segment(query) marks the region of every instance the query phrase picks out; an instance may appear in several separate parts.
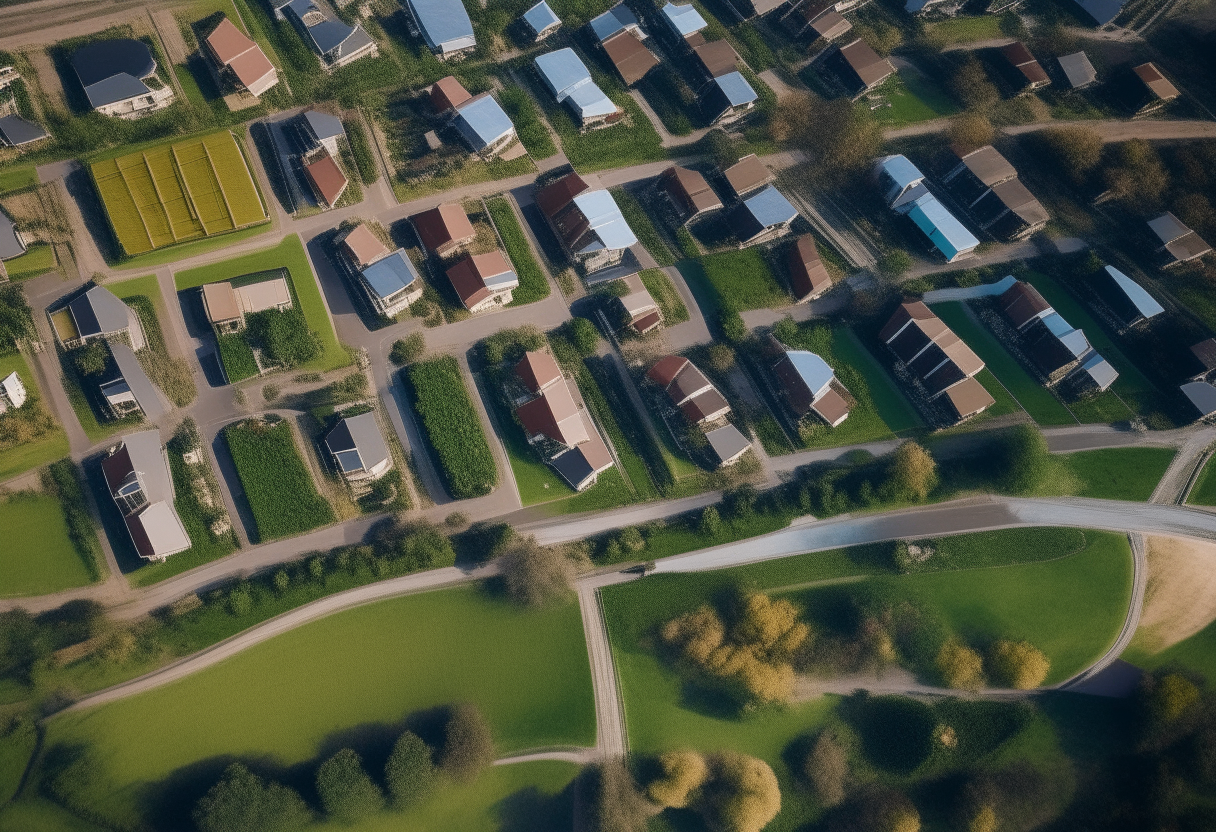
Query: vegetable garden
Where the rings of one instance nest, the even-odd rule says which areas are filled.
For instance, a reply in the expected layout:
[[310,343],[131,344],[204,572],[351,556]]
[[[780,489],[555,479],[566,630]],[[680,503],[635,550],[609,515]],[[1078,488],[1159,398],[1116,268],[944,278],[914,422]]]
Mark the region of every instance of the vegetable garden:
[[449,355],[411,365],[406,371],[413,393],[414,407],[441,466],[452,497],[467,498],[488,494],[497,483],[496,466],[476,411],[463,381],[457,360]]

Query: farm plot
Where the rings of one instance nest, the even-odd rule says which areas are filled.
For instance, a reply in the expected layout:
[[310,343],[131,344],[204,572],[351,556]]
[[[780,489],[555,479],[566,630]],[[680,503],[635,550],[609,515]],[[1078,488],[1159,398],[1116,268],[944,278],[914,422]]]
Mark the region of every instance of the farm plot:
[[250,171],[232,133],[228,131],[96,162],[90,169],[120,245],[129,256],[172,244],[215,235],[263,222],[268,219]]
[[488,494],[497,483],[496,466],[479,419],[464,382],[456,359],[450,356],[442,356],[431,360],[410,365],[406,373],[413,395],[413,406],[433,448],[453,498],[467,498]]

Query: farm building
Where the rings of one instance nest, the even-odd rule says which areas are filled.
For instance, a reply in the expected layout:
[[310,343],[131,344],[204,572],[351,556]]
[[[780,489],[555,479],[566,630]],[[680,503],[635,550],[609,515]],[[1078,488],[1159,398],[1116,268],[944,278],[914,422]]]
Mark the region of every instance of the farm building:
[[535,202],[569,255],[589,273],[619,263],[626,249],[637,243],[637,239],[608,190],[594,190],[576,173],[572,172],[536,191]]
[[1115,267],[1107,265],[1098,274],[1095,284],[1099,296],[1124,327],[1135,327],[1163,313],[1165,309],[1143,287]]
[[284,3],[275,1],[276,13],[287,18],[319,57],[323,67],[328,71],[347,65],[360,58],[378,54],[377,44],[360,25],[350,26],[338,19],[331,17],[315,0],[294,0]]
[[1166,212],[1148,222],[1149,228],[1162,244],[1157,252],[1164,257],[1166,267],[1173,266],[1203,257],[1211,252],[1211,247],[1191,229],[1184,224],[1171,212]]
[[25,119],[18,115],[10,114],[0,118],[0,145],[11,147],[21,147],[49,137],[49,133],[40,125]]
[[139,556],[148,560],[162,561],[172,555],[191,548],[191,541],[174,506],[175,495],[167,456],[161,444],[157,429],[123,436],[121,443],[110,450],[100,465],[110,495],[121,513],[135,549]]
[[697,61],[703,78],[708,83],[717,77],[738,71],[740,57],[733,47],[726,39],[705,42],[698,34],[695,39],[689,41],[694,57]]
[[307,110],[292,119],[289,124],[294,136],[299,154],[307,157],[323,149],[334,157],[340,156],[339,140],[347,138],[341,120],[331,114],[314,110]]
[[813,236],[807,234],[798,237],[788,248],[786,257],[791,293],[799,304],[820,297],[833,283],[820,256]]
[[922,196],[929,194],[928,188],[924,183],[924,176],[912,162],[902,155],[893,155],[882,158],[876,165],[875,173],[879,188],[888,207],[895,211],[903,213],[907,211],[909,206]]
[[1069,55],[1059,56],[1057,60],[1061,70],[1064,74],[1072,90],[1079,90],[1093,85],[1097,80],[1097,72],[1083,50]]
[[1063,381],[1082,390],[1092,388],[1106,390],[1117,376],[1117,371],[1094,350],[1081,330],[1073,328],[1046,300],[1033,286],[1023,281],[1017,281],[997,298],[997,306],[1022,337],[1026,354],[1051,384]]
[[430,102],[436,114],[441,115],[448,114],[472,98],[472,96],[455,76],[447,76],[432,84],[430,91]]
[[117,373],[100,385],[100,391],[109,409],[115,418],[138,411],[149,421],[155,421],[165,414],[166,410],[154,385],[140,364],[135,354],[127,344],[120,342],[112,342],[109,347]]
[[724,125],[736,122],[752,111],[755,107],[759,97],[751,85],[739,71],[733,71],[714,77],[706,86],[700,95],[700,105],[702,111],[711,124]]
[[846,45],[835,50],[823,59],[824,65],[833,71],[851,95],[855,98],[876,87],[896,72],[889,60],[881,57],[860,38]]
[[1133,67],[1130,73],[1124,75],[1125,94],[1128,108],[1136,116],[1146,115],[1162,108],[1171,101],[1179,97],[1180,92],[1161,72],[1154,63],[1150,62]]
[[797,210],[784,195],[770,184],[762,190],[742,201],[733,211],[730,223],[739,242],[740,248],[771,240],[788,233],[793,222],[799,215]]
[[51,314],[52,327],[60,344],[66,349],[72,349],[97,338],[108,339],[126,335],[135,349],[142,349],[146,343],[141,325],[136,313],[104,287],[94,286],[70,301],[66,306]]
[[360,269],[358,280],[375,309],[382,315],[391,318],[402,312],[422,295],[424,287],[413,264],[403,249],[399,249],[378,258]]
[[539,42],[553,33],[561,26],[561,21],[546,0],[542,0],[523,13],[521,19],[535,42]]
[[402,4],[415,28],[435,55],[443,60],[463,55],[476,48],[476,39],[472,23],[461,0],[403,0]]
[[1005,63],[1005,73],[1013,86],[1020,94],[1050,85],[1050,78],[1025,45],[1020,42],[1015,42],[1002,48],[1001,53]]
[[12,259],[20,256],[27,252],[27,244],[21,231],[17,228],[7,213],[0,209],[0,261]]
[[305,176],[317,200],[323,207],[333,208],[341,198],[350,183],[333,156],[326,152],[317,156],[314,160],[303,165]]
[[499,306],[505,306],[511,302],[513,292],[519,285],[519,278],[510,263],[500,250],[491,253],[467,256],[448,269],[446,274],[463,306],[471,312],[477,313]]
[[955,196],[962,203],[981,228],[1004,240],[1023,239],[1043,228],[1050,218],[1046,210],[1020,181],[1016,170],[993,146],[989,145],[958,156],[958,164],[942,178]]
[[232,23],[227,17],[223,16],[218,24],[204,41],[204,52],[211,61],[217,73],[238,88],[244,90],[255,97],[260,96],[278,83],[277,71],[260,47]]
[[668,32],[677,43],[682,42],[706,28],[708,24],[692,3],[682,4],[667,2],[659,10],[659,18],[665,25]]
[[705,424],[725,417],[730,411],[730,406],[725,398],[693,363],[686,358],[677,355],[662,358],[648,371],[647,378],[661,388],[667,395],[672,405],[681,411],[692,424]]
[[942,399],[948,407],[947,413],[956,423],[977,415],[996,401],[974,377],[984,368],[984,363],[962,340],[921,301],[903,303],[879,333],[879,339],[888,346],[896,357],[923,385],[931,401]]
[[565,105],[582,128],[602,127],[614,123],[623,116],[623,112],[593,81],[590,72],[572,49],[565,48],[536,57],[534,65],[543,83],[559,104]]
[[631,86],[637,83],[659,64],[659,60],[632,31],[622,30],[602,41],[600,45],[619,76],[626,86]]
[[1192,404],[1197,414],[1197,419],[1207,419],[1216,414],[1216,387],[1207,381],[1190,381],[1180,385],[1180,390]]
[[27,391],[19,375],[15,371],[0,380],[0,415],[10,410],[22,407],[27,399]]
[[379,479],[393,467],[392,459],[373,412],[367,413],[341,418],[325,437],[324,443],[333,460],[336,469],[347,482],[366,482]]
[[157,64],[147,44],[139,40],[125,39],[90,42],[76,50],[71,57],[71,65],[83,89],[91,108],[105,115],[127,118],[135,118],[168,106],[174,100],[173,88],[157,79],[152,86],[147,82],[157,74]]
[[658,187],[671,203],[683,223],[687,224],[697,218],[721,209],[723,205],[720,199],[701,173],[691,169],[673,165],[661,174],[658,180]]
[[461,206],[455,203],[446,203],[412,216],[410,220],[424,249],[441,258],[449,256],[461,250],[475,239],[476,232]]
[[777,343],[780,356],[772,366],[772,372],[782,399],[797,418],[801,419],[813,414],[831,427],[837,427],[847,419],[853,403],[847,389],[836,378],[833,370],[819,355],[808,351],[786,349]]
[[728,423],[722,426],[706,431],[705,437],[718,460],[719,467],[725,467],[738,461],[751,447],[751,443],[735,425]]
[[924,184],[924,175],[903,155],[892,155],[879,160],[875,168],[875,175],[886,202],[897,213],[908,216],[934,247],[949,262],[953,262],[974,250],[980,243],[937,199]]
[[775,176],[759,159],[755,154],[748,154],[723,172],[728,183],[737,197],[741,199],[747,194],[767,185],[775,180]]
[[812,42],[822,39],[830,42],[842,37],[852,30],[852,24],[839,13],[834,3],[817,0],[810,0],[794,7],[782,18],[793,35],[800,38],[809,35]]
[[647,290],[641,289],[616,298],[616,302],[619,308],[621,321],[639,335],[644,335],[660,327],[663,322],[662,314],[656,302]]
[[1103,27],[1113,22],[1122,10],[1128,0],[1076,0],[1077,3],[1098,27]]

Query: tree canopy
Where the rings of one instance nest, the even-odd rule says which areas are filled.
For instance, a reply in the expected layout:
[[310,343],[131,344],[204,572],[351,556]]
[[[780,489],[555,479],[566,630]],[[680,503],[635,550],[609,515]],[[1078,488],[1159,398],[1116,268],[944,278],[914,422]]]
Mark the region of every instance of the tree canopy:
[[364,770],[360,756],[351,749],[342,749],[320,765],[316,774],[316,788],[326,815],[345,823],[353,823],[380,810],[384,803],[383,795]]
[[193,817],[201,832],[294,832],[312,822],[312,813],[296,791],[278,783],[264,781],[240,763],[233,763],[224,772],[222,777],[195,806]]
[[443,770],[458,781],[469,782],[493,762],[496,754],[489,724],[476,706],[469,703],[460,703],[452,706],[445,731],[445,741],[440,764]]
[[386,763],[384,775],[385,784],[394,807],[403,808],[419,804],[425,800],[434,788],[437,773],[432,757],[432,750],[423,740],[411,731],[405,731],[399,737]]

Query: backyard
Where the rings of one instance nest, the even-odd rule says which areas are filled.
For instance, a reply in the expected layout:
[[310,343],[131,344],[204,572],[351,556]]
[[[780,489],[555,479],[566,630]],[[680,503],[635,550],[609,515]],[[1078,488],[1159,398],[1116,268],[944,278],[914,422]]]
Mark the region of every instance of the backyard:
[[955,101],[929,78],[917,71],[907,70],[895,74],[876,90],[876,94],[886,99],[891,106],[881,107],[874,111],[875,119],[887,127],[899,127],[939,118],[951,116],[960,111]]
[[[69,450],[68,439],[62,427],[52,417],[52,426],[49,431],[36,438],[18,443],[0,452],[0,481],[5,481],[28,470],[47,464],[68,454]],[[0,379],[15,371],[21,379],[28,393],[39,396],[41,407],[46,408],[39,385],[23,354],[18,352],[0,354]]]
[[72,540],[63,508],[56,496],[43,493],[20,492],[0,497],[0,527],[5,531],[5,544],[0,549],[0,597],[40,595],[86,585],[94,581],[94,577]]
[[722,308],[732,308],[738,311],[789,305],[791,299],[783,286],[779,283],[763,253],[758,247],[708,255],[698,261],[682,261],[679,268],[707,314]]
[[519,279],[519,286],[514,290],[510,307],[520,306],[547,298],[550,292],[550,286],[545,273],[535,258],[508,198],[504,196],[486,200],[485,204]]

